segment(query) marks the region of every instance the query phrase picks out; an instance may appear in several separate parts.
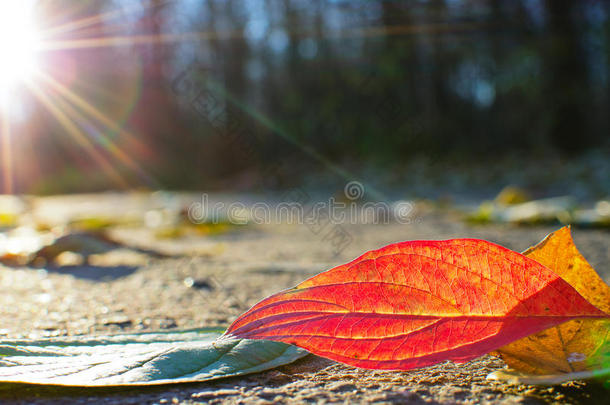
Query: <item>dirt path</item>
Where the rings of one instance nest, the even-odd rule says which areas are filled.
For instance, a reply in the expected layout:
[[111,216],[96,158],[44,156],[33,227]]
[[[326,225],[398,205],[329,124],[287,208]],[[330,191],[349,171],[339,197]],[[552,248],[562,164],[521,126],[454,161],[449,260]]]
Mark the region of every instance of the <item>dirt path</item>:
[[[304,226],[249,226],[222,234],[167,240],[155,239],[147,229],[125,227],[112,232],[114,236],[128,243],[175,253],[178,257],[155,259],[128,251],[118,251],[104,256],[89,267],[79,266],[42,269],[0,267],[0,337],[33,337],[98,333],[110,333],[175,328],[226,325],[247,308],[265,296],[291,286],[316,273],[349,260],[365,251],[401,240],[465,237],[485,238],[516,250],[523,250],[541,239],[556,227],[469,226],[449,215],[432,212],[419,216],[410,225],[345,225],[352,242],[336,256],[328,240]],[[578,382],[555,387],[510,386],[484,379],[489,372],[503,366],[500,360],[487,357],[459,366],[447,364],[409,372],[383,372],[354,369],[310,355],[294,364],[260,374],[208,383],[169,386],[146,389],[64,389],[0,385],[0,403],[102,403],[106,404],[201,403],[265,403],[294,401],[311,403],[384,402],[419,403],[602,403],[610,392],[599,384]],[[606,231],[577,229],[573,232],[577,245],[606,281],[610,281],[610,234]]]

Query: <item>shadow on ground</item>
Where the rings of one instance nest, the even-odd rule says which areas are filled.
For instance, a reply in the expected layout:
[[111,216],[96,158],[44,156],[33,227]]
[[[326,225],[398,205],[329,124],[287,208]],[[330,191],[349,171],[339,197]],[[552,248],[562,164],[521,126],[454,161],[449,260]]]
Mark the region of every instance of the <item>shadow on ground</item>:
[[138,268],[137,266],[104,266],[82,265],[70,265],[68,266],[49,266],[45,268],[46,272],[59,274],[70,275],[74,277],[91,281],[107,281],[119,279],[133,274]]

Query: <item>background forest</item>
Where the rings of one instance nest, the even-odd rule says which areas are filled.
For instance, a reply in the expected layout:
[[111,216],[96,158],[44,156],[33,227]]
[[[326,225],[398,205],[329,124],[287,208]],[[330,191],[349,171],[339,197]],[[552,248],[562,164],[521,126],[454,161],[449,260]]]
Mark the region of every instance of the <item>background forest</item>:
[[[487,179],[488,173],[517,172],[532,165],[535,172],[548,171],[547,177],[566,166],[593,186],[593,193],[604,197],[610,188],[607,166],[610,128],[610,44],[609,1],[527,0],[501,1],[468,0],[422,1],[216,0],[76,1],[41,0],[31,6],[47,45],[38,55],[39,67],[52,81],[32,79],[29,86],[11,88],[3,102],[3,134],[1,167],[4,193],[57,193],[139,188],[248,190],[282,188],[298,183],[326,184],[324,179],[342,175],[344,169],[391,184],[432,179],[473,166]],[[78,113],[88,109],[74,100],[84,100],[99,116]]]

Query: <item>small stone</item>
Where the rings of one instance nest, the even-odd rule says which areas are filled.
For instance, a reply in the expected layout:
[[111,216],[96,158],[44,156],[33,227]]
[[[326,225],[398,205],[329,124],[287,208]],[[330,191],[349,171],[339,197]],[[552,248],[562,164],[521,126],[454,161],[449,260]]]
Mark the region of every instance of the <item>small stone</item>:
[[331,391],[336,392],[343,392],[356,391],[357,389],[356,385],[355,385],[351,383],[335,383],[337,384],[332,384],[329,388]]
[[198,393],[195,393],[191,395],[192,398],[205,399],[235,395],[240,395],[240,391],[233,389],[220,389],[216,390],[210,390],[202,391]]

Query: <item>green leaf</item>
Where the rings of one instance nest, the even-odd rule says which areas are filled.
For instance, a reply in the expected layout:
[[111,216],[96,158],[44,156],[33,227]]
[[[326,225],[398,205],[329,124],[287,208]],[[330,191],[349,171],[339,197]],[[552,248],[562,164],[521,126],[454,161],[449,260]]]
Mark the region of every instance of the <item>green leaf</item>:
[[491,373],[487,376],[487,379],[503,381],[512,384],[543,385],[558,385],[569,381],[595,379],[610,381],[610,368],[605,369],[581,371],[577,372],[551,375],[534,375],[508,369],[497,370]]
[[218,338],[224,331],[217,329],[199,329],[194,330],[153,333],[127,334],[113,336],[56,338],[37,340],[14,340],[0,342],[0,382],[74,386],[151,385],[203,381],[258,372],[293,362],[307,354],[304,350],[279,342]]

